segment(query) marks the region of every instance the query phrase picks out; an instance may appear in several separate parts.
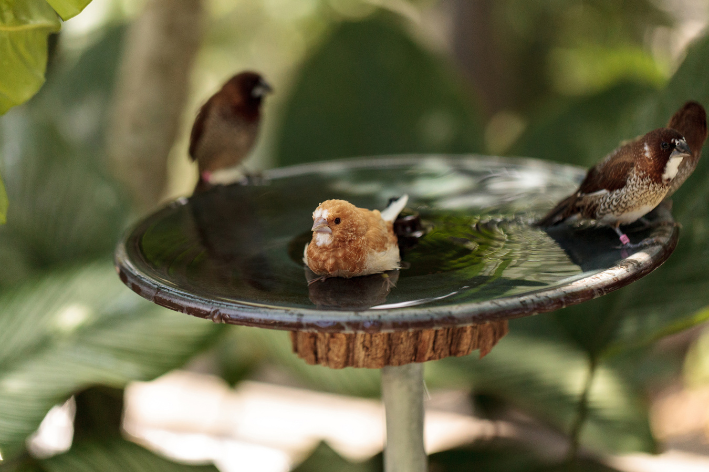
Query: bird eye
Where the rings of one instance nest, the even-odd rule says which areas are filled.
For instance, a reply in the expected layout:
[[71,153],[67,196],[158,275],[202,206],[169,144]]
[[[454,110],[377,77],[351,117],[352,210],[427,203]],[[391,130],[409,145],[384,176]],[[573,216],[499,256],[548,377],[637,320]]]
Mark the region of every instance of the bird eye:
[[336,217],[334,221],[335,223],[336,224],[340,224],[341,220],[339,217],[337,219]]
[[665,150],[669,149],[670,145],[666,142],[662,142],[661,144],[661,148],[664,150]]

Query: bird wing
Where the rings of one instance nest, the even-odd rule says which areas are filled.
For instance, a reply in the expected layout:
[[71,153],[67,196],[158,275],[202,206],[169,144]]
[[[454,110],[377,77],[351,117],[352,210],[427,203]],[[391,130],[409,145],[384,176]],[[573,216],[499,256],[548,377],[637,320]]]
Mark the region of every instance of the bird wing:
[[579,187],[578,193],[586,195],[602,191],[614,191],[620,189],[625,185],[631,171],[635,164],[632,154],[626,153],[621,154],[615,153],[609,159],[605,160],[589,170],[584,180]]

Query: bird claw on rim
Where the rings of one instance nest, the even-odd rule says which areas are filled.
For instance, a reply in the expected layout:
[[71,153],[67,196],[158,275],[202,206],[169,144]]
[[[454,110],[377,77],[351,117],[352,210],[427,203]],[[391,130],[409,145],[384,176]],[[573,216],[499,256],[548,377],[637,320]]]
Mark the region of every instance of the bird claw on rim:
[[309,280],[308,283],[309,286],[318,281],[324,282],[328,277],[327,275],[322,275],[322,276]]
[[636,249],[643,248],[655,245],[660,245],[663,243],[656,238],[649,238],[644,240],[643,240],[638,243],[629,243],[618,246],[614,246],[614,249]]

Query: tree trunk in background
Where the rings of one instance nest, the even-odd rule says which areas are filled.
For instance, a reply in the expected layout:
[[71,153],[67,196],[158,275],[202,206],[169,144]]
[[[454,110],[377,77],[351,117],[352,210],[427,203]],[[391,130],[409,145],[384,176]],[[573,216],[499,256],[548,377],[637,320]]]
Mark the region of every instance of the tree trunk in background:
[[448,10],[452,16],[452,48],[455,59],[460,68],[473,85],[485,113],[489,116],[512,105],[509,99],[509,81],[506,74],[503,60],[504,55],[500,49],[495,28],[496,23],[493,17],[494,0],[451,0]]
[[154,207],[159,202],[166,183],[168,156],[179,130],[182,114],[187,96],[192,65],[201,41],[204,9],[202,0],[149,0],[141,16],[131,25],[126,42],[120,70],[114,104],[113,117],[108,137],[108,151],[112,169],[130,192],[140,212]]

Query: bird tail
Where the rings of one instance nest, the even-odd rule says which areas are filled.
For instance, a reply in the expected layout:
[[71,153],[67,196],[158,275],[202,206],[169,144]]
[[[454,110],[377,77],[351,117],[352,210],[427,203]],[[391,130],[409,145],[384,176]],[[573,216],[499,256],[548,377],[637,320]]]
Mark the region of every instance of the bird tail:
[[561,223],[571,216],[575,213],[575,205],[577,198],[576,194],[572,194],[560,202],[542,218],[535,223],[535,226],[542,227],[547,227],[556,225]]
[[702,147],[707,137],[707,126],[706,113],[702,105],[697,102],[689,101],[673,115],[668,124],[668,127],[677,130],[686,140],[693,155],[697,156],[701,154]]
[[405,194],[397,199],[392,199],[386,209],[384,209],[381,213],[382,218],[386,221],[393,222],[404,208],[408,201],[408,195]]

